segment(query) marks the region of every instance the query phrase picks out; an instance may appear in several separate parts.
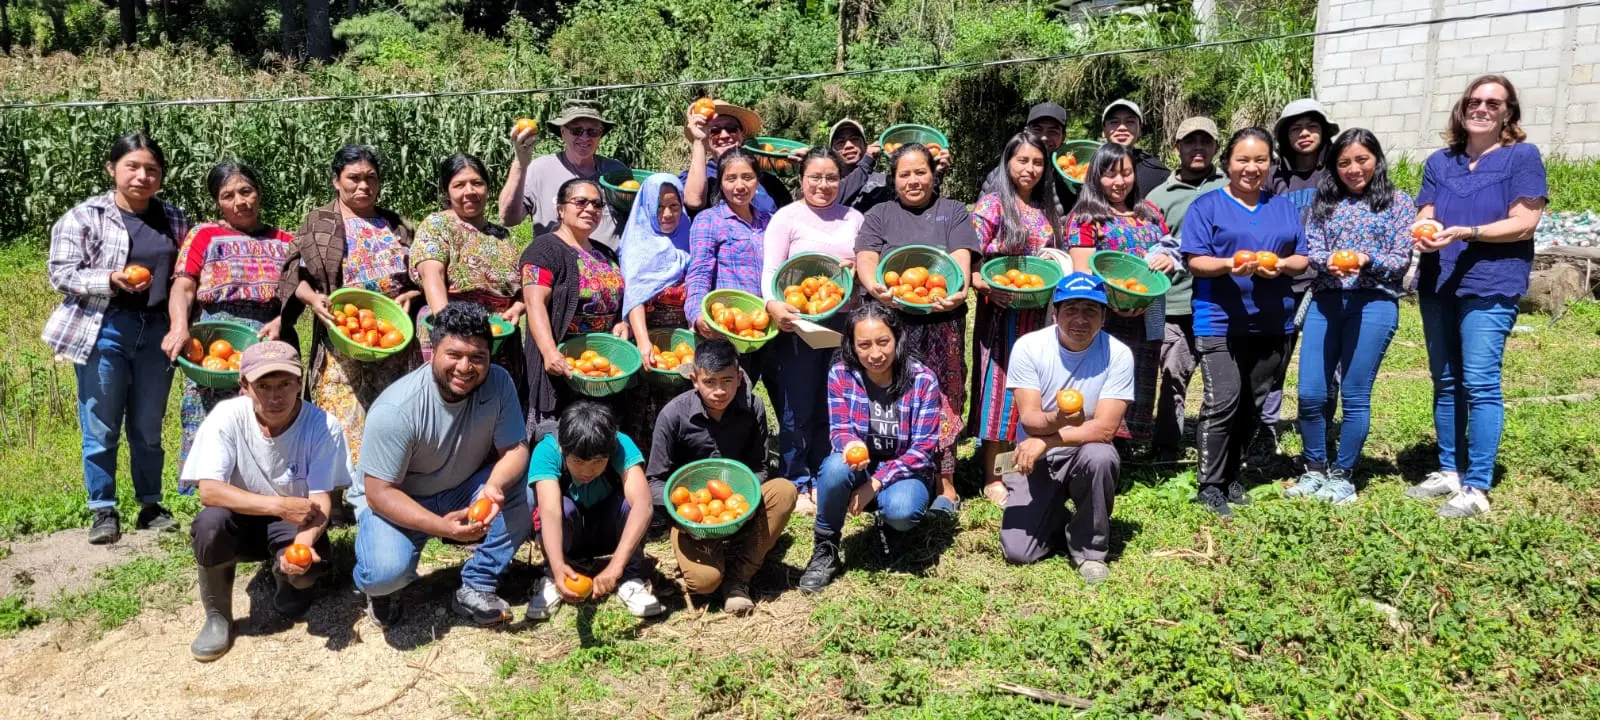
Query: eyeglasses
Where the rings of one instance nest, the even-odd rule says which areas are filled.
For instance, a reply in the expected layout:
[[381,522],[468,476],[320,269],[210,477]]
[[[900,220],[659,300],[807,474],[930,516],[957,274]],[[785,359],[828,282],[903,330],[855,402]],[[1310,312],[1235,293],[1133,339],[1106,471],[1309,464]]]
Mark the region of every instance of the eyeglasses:
[[575,137],[583,137],[596,138],[601,137],[604,133],[604,128],[578,128],[568,127],[564,130]]
[[1468,98],[1466,105],[1467,109],[1476,109],[1482,107],[1492,111],[1498,111],[1505,107],[1506,103],[1500,99],[1494,98],[1487,99],[1473,98]]
[[707,128],[707,134],[710,135],[724,134],[731,135],[742,132],[742,126],[738,125],[720,125],[716,126],[711,126]]
[[808,175],[803,176],[804,180],[815,184],[830,185],[837,185],[841,179],[838,175]]
[[580,211],[587,209],[599,209],[603,207],[603,201],[599,199],[581,198],[575,198],[566,202]]

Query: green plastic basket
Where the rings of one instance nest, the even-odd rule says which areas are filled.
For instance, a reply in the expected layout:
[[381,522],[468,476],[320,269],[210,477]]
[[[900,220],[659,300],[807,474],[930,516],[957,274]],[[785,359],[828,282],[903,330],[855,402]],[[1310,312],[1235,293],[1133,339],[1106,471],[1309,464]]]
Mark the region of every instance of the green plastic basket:
[[936,144],[945,150],[949,150],[951,146],[947,136],[933,127],[917,124],[898,124],[885,129],[878,138],[878,144],[883,148],[886,155],[891,153],[886,148],[892,143],[906,144],[917,143],[925,145]]
[[1075,157],[1079,166],[1087,166],[1095,151],[1103,144],[1099,141],[1091,140],[1076,140],[1063,143],[1051,158],[1051,165],[1062,178],[1073,188],[1081,188],[1082,182],[1069,176],[1056,162],[1056,158],[1070,156]]
[[[215,320],[195,322],[189,329],[191,337],[198,340],[206,347],[218,339],[227,340],[236,350],[241,351],[259,342],[256,330],[237,322]],[[184,375],[202,387],[214,389],[234,389],[238,387],[239,372],[230,370],[224,371],[210,370],[189,361],[180,354],[176,361]]]
[[357,288],[345,288],[335,291],[328,297],[335,310],[347,304],[353,304],[359,309],[371,309],[375,316],[393,325],[403,335],[403,342],[392,348],[374,348],[362,345],[345,336],[328,322],[327,327],[330,341],[339,352],[358,361],[373,362],[382,360],[402,352],[409,346],[414,337],[415,330],[411,319],[398,303],[379,293]]
[[770,288],[771,296],[781,301],[784,296],[783,289],[792,285],[798,285],[806,278],[821,275],[832,279],[843,290],[843,297],[839,303],[825,312],[814,314],[795,312],[798,317],[814,322],[820,322],[833,316],[850,300],[854,289],[854,273],[852,268],[844,266],[838,258],[822,253],[803,253],[793,256],[779,267],[774,275]]
[[[1107,250],[1096,252],[1091,258],[1090,265],[1094,274],[1102,280],[1109,305],[1115,309],[1127,311],[1141,309],[1149,306],[1167,293],[1171,285],[1170,279],[1163,273],[1150,269],[1146,261],[1128,253]],[[1135,292],[1114,284],[1112,280],[1124,280],[1132,277],[1147,286],[1148,290],[1142,293]]]
[[642,368],[642,358],[637,348],[632,343],[607,333],[591,333],[571,338],[557,346],[562,356],[575,358],[588,350],[595,350],[623,372],[620,376],[604,378],[588,378],[572,375],[566,377],[567,385],[577,392],[590,397],[603,397],[616,394],[625,390]]
[[[792,155],[794,151],[808,149],[809,145],[803,142],[783,138],[760,136],[747,141],[744,146],[746,150],[757,156],[760,166],[760,170],[784,176],[795,174],[800,170],[799,163],[792,161]],[[764,149],[771,146],[771,150]]]
[[669,477],[663,493],[663,498],[668,498],[676,487],[684,487],[692,492],[702,489],[712,480],[720,480],[728,484],[735,494],[743,495],[749,502],[751,508],[735,520],[713,524],[690,522],[679,514],[675,505],[669,500],[665,502],[669,514],[688,534],[700,539],[719,539],[733,535],[756,511],[760,503],[760,483],[755,473],[743,464],[736,461],[719,458],[709,458],[691,462],[680,468]]
[[750,293],[731,289],[721,289],[707,294],[703,299],[701,305],[701,313],[708,325],[727,338],[739,353],[747,353],[755,351],[775,337],[778,331],[776,323],[771,323],[763,336],[759,338],[751,338],[741,337],[713,322],[711,311],[713,304],[719,302],[730,308],[736,307],[748,314],[765,309],[765,301]]
[[647,170],[615,171],[601,176],[598,181],[606,200],[616,212],[626,214],[630,211],[635,199],[636,191],[622,188],[621,184],[631,179],[643,185],[646,179],[658,172]]
[[[878,285],[885,285],[885,273],[889,271],[901,273],[908,268],[921,266],[926,267],[931,275],[937,275],[945,279],[947,294],[953,295],[963,289],[965,280],[959,266],[950,254],[938,248],[920,245],[911,245],[897,248],[884,255],[879,262],[875,278]],[[895,303],[905,312],[923,314],[932,312],[934,304],[908,301],[901,298],[894,298]]]
[[[1061,266],[1049,258],[1033,256],[998,256],[984,263],[980,271],[990,286],[989,299],[999,305],[1014,309],[1036,309],[1048,306],[1056,286],[1064,275]],[[1024,291],[998,288],[991,279],[994,275],[1007,273],[1011,268],[1027,274],[1038,274],[1044,282],[1043,288]]]
[[[498,353],[505,339],[516,332],[516,324],[506,320],[497,313],[490,312],[489,319],[493,336],[491,353]],[[420,316],[419,322],[432,338],[433,327],[432,322],[432,312]]]
[[[683,328],[668,329],[667,328],[649,330],[649,335],[651,342],[664,350],[670,350],[680,343],[687,343],[692,350],[697,347],[697,335],[691,330]],[[688,381],[688,377],[679,370],[664,370],[653,367],[647,368],[646,378],[651,381],[672,385],[679,385]]]

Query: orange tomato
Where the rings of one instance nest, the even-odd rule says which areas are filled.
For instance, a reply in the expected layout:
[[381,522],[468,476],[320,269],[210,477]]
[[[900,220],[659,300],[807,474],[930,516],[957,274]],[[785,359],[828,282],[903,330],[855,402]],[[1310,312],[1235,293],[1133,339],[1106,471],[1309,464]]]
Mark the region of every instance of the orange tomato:
[[1084,401],[1082,394],[1078,391],[1074,389],[1068,388],[1058,392],[1056,398],[1059,410],[1064,413],[1069,414],[1075,413],[1081,411]]
[[1437,223],[1429,222],[1423,222],[1416,225],[1413,229],[1413,238],[1419,240],[1432,240],[1440,228]]
[[379,347],[385,349],[397,347],[404,343],[404,335],[397,330],[391,330],[383,334],[379,339]]
[[844,457],[847,464],[852,465],[858,465],[863,462],[867,461],[870,456],[868,450],[864,445],[858,444],[853,444],[845,450]]
[[942,276],[938,275],[930,274],[925,282],[925,286],[931,289],[936,288],[946,288],[948,287],[946,279]]
[[599,357],[599,353],[594,350],[585,350],[580,355],[580,359],[591,361]]
[[737,331],[741,332],[752,329],[753,325],[750,317],[741,313],[741,314],[734,316],[734,326]]
[[233,354],[234,349],[230,342],[224,339],[218,339],[211,343],[208,350],[208,354],[217,356],[225,359]]
[[942,149],[940,145],[936,143],[926,143],[925,146],[929,153],[936,157],[937,157],[941,150]]
[[1256,260],[1261,267],[1271,270],[1276,268],[1278,264],[1279,258],[1275,253],[1268,251],[1262,251],[1256,254]]
[[927,269],[923,267],[913,267],[904,271],[901,276],[901,283],[915,288],[923,286],[926,282],[929,276]]
[[698,504],[708,504],[713,498],[713,497],[707,488],[703,488],[692,492],[694,501]]
[[1358,269],[1360,265],[1360,259],[1358,254],[1350,250],[1339,250],[1332,254],[1330,260],[1330,264],[1335,268],[1346,271],[1352,271]]
[[712,515],[719,515],[726,509],[726,505],[721,499],[714,499],[707,503],[707,512]]
[[209,355],[204,357],[201,364],[204,369],[215,371],[225,371],[229,369],[228,365],[228,361],[221,358],[215,355]]
[[151,272],[146,268],[136,264],[126,266],[123,270],[127,284],[134,286],[139,286],[151,280]]
[[993,285],[1003,287],[1011,287],[1011,282],[1004,274],[997,274],[990,277],[990,283]]
[[731,510],[725,510],[718,518],[721,523],[725,523],[732,522],[738,519],[742,513]]
[[690,501],[691,497],[691,492],[685,487],[681,486],[677,486],[670,493],[669,498],[674,506],[682,505]]
[[1037,289],[1044,287],[1045,283],[1042,277],[1036,274],[1028,274],[1026,277],[1028,287]]
[[359,308],[351,303],[346,303],[343,307],[343,313],[347,316],[355,316],[358,314]]
[[609,360],[602,356],[591,359],[590,363],[593,369],[603,371],[609,372],[612,366]]
[[706,488],[713,498],[720,500],[726,500],[733,495],[733,490],[728,484],[720,480],[713,479],[707,482]]
[[710,98],[706,97],[701,97],[693,102],[690,109],[691,112],[707,119],[711,118],[716,114],[714,101]]
[[241,369],[241,354],[235,353],[237,354],[232,355],[227,362],[228,369],[232,371],[237,371]]
[[202,363],[206,354],[204,345],[197,338],[191,338],[184,348],[183,356],[190,362],[197,364]]
[[362,317],[359,321],[360,328],[363,330],[377,330],[376,318],[372,317]]
[[285,561],[289,564],[304,568],[309,566],[313,560],[311,548],[306,545],[299,543],[290,544],[285,550],[283,556]]
[[563,583],[568,591],[578,596],[579,600],[587,600],[593,589],[593,583],[592,578],[581,574],[576,574],[575,577],[564,578]]
[[698,505],[686,502],[678,504],[677,509],[678,514],[684,519],[690,522],[699,522],[703,519],[703,514]]
[[393,324],[383,319],[376,319],[375,324],[376,329],[381,333],[386,334],[397,329]]
[[748,501],[745,496],[739,493],[733,493],[727,498],[726,502],[740,506],[748,507],[749,505]]
[[489,517],[494,508],[494,502],[488,498],[484,497],[477,500],[469,506],[467,513],[468,518],[474,522],[482,523],[486,521]]
[[1149,293],[1149,288],[1144,284],[1133,280],[1127,287],[1128,290],[1138,293]]
[[763,331],[767,330],[770,325],[770,316],[763,310],[759,310],[751,315],[751,324],[753,329]]
[[537,130],[537,123],[530,118],[519,118],[514,124],[514,129],[518,131],[533,129],[531,130]]
[[900,281],[900,274],[896,271],[891,270],[884,273],[884,281],[887,286],[892,287],[898,285]]
[[1256,254],[1248,250],[1242,250],[1237,252],[1233,256],[1232,261],[1233,267],[1240,267],[1252,261],[1256,260]]

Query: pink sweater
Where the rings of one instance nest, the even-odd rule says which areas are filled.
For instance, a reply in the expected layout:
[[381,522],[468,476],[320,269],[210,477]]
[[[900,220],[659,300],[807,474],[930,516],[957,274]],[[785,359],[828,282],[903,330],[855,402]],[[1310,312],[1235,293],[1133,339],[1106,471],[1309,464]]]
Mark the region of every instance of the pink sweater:
[[774,214],[763,238],[764,256],[761,284],[763,296],[770,300],[782,300],[773,296],[771,288],[772,280],[783,263],[795,255],[808,252],[828,254],[848,263],[854,262],[856,237],[864,217],[858,210],[836,204],[820,209],[813,208],[801,200],[785,206]]

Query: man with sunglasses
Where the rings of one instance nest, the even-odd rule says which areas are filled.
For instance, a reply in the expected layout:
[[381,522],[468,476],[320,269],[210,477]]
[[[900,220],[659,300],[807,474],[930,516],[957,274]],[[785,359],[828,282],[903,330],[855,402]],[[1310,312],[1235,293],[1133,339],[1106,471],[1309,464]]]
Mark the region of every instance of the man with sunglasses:
[[[763,125],[762,117],[748,109],[715,99],[713,116],[706,118],[690,109],[686,114],[684,134],[691,147],[690,169],[679,175],[684,184],[684,208],[692,215],[717,204],[722,199],[717,161],[729,150],[743,145],[747,139],[760,135]],[[791,192],[781,179],[768,172],[758,171],[758,188],[751,205],[764,212],[771,213],[793,201]],[[798,164],[804,155],[805,148],[795,153],[791,161]]]
[[[1066,111],[1062,106],[1053,102],[1044,102],[1035,105],[1031,108],[1023,130],[1038,137],[1052,154],[1059,149],[1065,139]],[[1060,173],[1052,171],[1048,174],[1054,182],[1058,204],[1057,211],[1064,217],[1066,212],[1076,205],[1077,191],[1070,187]],[[980,194],[998,193],[1008,180],[1005,167],[1001,162],[986,175]],[[1053,159],[1047,157],[1047,162],[1053,167]]]
[[[537,128],[514,128],[511,133],[515,155],[507,180],[499,196],[503,225],[512,227],[532,217],[534,237],[551,232],[559,226],[556,193],[563,183],[574,178],[595,180],[603,175],[630,170],[626,165],[614,159],[597,154],[598,145],[611,126],[594,106],[586,101],[569,99],[557,116],[547,122],[561,137],[564,148],[561,152],[532,158],[532,151],[537,141]],[[608,206],[601,209],[601,219],[590,239],[614,248],[617,244],[620,230],[612,209]]]

